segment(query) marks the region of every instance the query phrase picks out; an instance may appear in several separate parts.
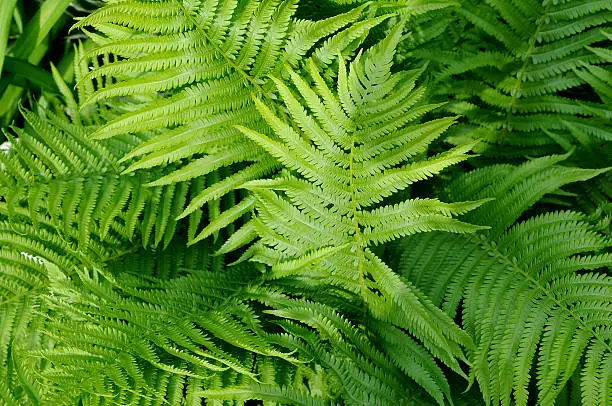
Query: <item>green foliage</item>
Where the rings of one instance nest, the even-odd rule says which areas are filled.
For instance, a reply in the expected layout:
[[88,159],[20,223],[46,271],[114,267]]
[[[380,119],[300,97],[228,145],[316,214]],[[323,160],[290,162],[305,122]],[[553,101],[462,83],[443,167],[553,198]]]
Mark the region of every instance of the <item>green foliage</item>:
[[610,346],[611,305],[609,287],[611,280],[601,269],[612,265],[610,242],[586,216],[572,211],[558,211],[532,216],[515,223],[525,210],[544,195],[567,183],[585,180],[598,175],[601,171],[562,167],[556,165],[566,157],[548,157],[536,159],[517,167],[503,165],[486,167],[462,176],[449,187],[449,197],[495,197],[495,201],[469,214],[467,218],[492,228],[477,238],[432,233],[407,239],[401,243],[403,273],[453,318],[461,311],[462,324],[475,340],[476,348],[470,353],[471,379],[476,378],[484,397],[494,404],[510,405],[512,398],[517,405],[526,405],[529,398],[529,383],[535,379],[539,404],[551,404],[580,365],[582,405],[597,405],[612,394],[603,384],[612,373]]
[[[57,92],[50,73],[42,65],[48,66],[51,60],[59,61],[53,55],[56,50],[70,48],[70,44],[65,44],[61,31],[72,23],[68,13],[80,9],[84,2],[88,2],[90,7],[95,6],[96,0],[50,0],[43,2],[37,2],[33,0],[6,0],[0,7],[0,127],[7,127],[16,119],[19,105],[29,101],[27,97],[46,92]],[[66,80],[71,78],[70,69],[73,62],[72,53],[68,53],[59,60],[62,73]]]
[[[270,173],[277,166],[264,151],[249,142],[233,126],[238,124],[259,130],[264,124],[251,99],[252,92],[269,99],[272,83],[268,75],[281,73],[285,65],[297,67],[308,53],[319,64],[326,66],[341,52],[349,56],[365,37],[370,29],[385,20],[388,16],[363,19],[369,9],[367,4],[321,21],[294,20],[297,1],[263,1],[238,2],[228,1],[143,3],[122,2],[100,9],[78,23],[77,27],[93,26],[106,35],[91,34],[98,45],[88,57],[110,61],[86,76],[86,83],[93,79],[100,87],[83,104],[132,96],[143,103],[110,121],[94,132],[93,138],[102,139],[129,133],[145,132],[152,133],[151,140],[136,146],[123,159],[137,158],[125,172],[148,169],[169,163],[180,163],[191,157],[188,163],[156,180],[153,185],[167,185],[186,181],[224,167],[237,168],[228,176],[220,178],[213,189],[208,188],[193,200],[183,215],[193,212],[212,200],[220,198],[246,181]],[[244,211],[250,207],[242,205]]]
[[[257,401],[267,405],[604,405],[612,403],[612,240],[612,178],[610,32],[612,5],[609,1],[419,0],[415,1],[301,0],[116,0],[47,1],[30,10],[28,0],[0,4],[0,56],[2,60],[0,115],[8,123],[0,149],[0,405],[243,405]],[[68,35],[66,9],[78,16]]]
[[610,114],[605,102],[583,85],[590,82],[582,70],[597,69],[605,60],[605,54],[591,51],[595,45],[606,43],[606,30],[610,29],[612,6],[611,1],[528,1],[494,0],[482,2],[465,0],[460,8],[452,9],[454,19],[447,19],[447,24],[458,23],[466,28],[454,36],[443,36],[424,47],[417,47],[411,54],[436,63],[435,92],[443,98],[452,100],[447,110],[465,116],[463,125],[456,127],[453,142],[461,142],[465,139],[484,139],[488,154],[516,157],[526,154],[546,154],[580,141],[575,132],[580,131],[598,141],[611,141]]
[[[451,218],[477,207],[481,202],[446,204],[434,199],[408,199],[389,205],[382,204],[384,200],[415,182],[429,177],[449,166],[465,160],[468,148],[458,148],[428,159],[414,159],[453,122],[453,117],[422,124],[412,124],[417,117],[438,106],[428,104],[414,108],[423,93],[422,89],[414,89],[417,72],[409,71],[391,74],[390,67],[402,28],[400,24],[390,36],[364,54],[359,54],[347,70],[343,61],[339,61],[337,90],[331,90],[312,62],[309,68],[313,88],[301,77],[288,67],[288,73],[302,101],[280,80],[273,78],[295,128],[277,116],[260,100],[256,99],[256,106],[273,131],[276,139],[243,127],[238,127],[244,134],[296,173],[287,172],[272,180],[252,181],[243,186],[254,192],[256,215],[249,225],[261,239],[247,250],[249,259],[272,266],[267,278],[314,278],[325,285],[334,285],[360,295],[369,313],[382,322],[392,324],[382,333],[406,331],[421,341],[438,358],[455,370],[461,372],[455,358],[463,357],[457,345],[469,345],[469,341],[417,291],[397,277],[368,247],[403,236],[434,229],[468,234],[481,228]],[[380,340],[397,339],[391,335]]]
[[3,3],[0,8],[0,25],[1,29],[0,34],[0,73],[2,72],[3,64],[4,64],[5,54],[8,43],[9,32],[12,18],[13,18],[13,13],[17,0],[11,0]]

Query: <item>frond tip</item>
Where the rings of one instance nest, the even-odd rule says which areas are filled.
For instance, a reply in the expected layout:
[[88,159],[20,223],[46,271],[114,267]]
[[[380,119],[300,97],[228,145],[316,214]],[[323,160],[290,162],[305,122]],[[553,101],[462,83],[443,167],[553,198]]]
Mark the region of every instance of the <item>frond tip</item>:
[[99,33],[85,32],[98,44],[86,57],[93,68],[77,85],[82,94],[85,86],[96,82],[96,88],[83,103],[82,109],[98,103],[116,104],[118,100],[130,100],[130,108],[113,116],[91,134],[94,139],[114,138],[128,134],[148,134],[146,140],[126,151],[120,162],[128,164],[123,174],[165,167],[169,164],[179,165],[150,181],[150,186],[165,186],[184,182],[210,174],[224,178],[194,196],[181,218],[201,208],[208,202],[229,195],[245,182],[274,172],[277,168],[276,162],[233,127],[239,125],[260,129],[266,127],[251,98],[252,92],[266,99],[274,86],[268,75],[280,75],[284,65],[299,67],[308,59],[321,66],[329,64],[338,53],[351,54],[372,28],[387,20],[392,14],[366,18],[373,6],[369,3],[352,7],[347,11],[320,21],[301,20],[296,17],[298,0],[147,1],[129,1],[109,3],[78,22],[76,28],[94,27]]

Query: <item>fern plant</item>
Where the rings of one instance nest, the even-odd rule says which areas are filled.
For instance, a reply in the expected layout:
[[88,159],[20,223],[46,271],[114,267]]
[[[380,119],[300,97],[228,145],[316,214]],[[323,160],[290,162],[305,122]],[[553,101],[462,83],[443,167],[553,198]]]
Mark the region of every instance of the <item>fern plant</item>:
[[256,99],[256,106],[273,131],[273,137],[242,127],[241,131],[291,170],[272,180],[252,181],[243,186],[254,192],[256,216],[228,240],[228,246],[238,245],[256,236],[262,237],[242,257],[271,266],[268,278],[316,278],[326,285],[334,285],[360,295],[368,312],[381,322],[392,324],[388,328],[399,333],[404,330],[419,339],[432,353],[456,371],[461,372],[455,359],[462,356],[457,345],[469,345],[451,321],[445,318],[417,291],[397,277],[369,247],[406,235],[432,230],[468,233],[481,229],[452,218],[480,205],[483,201],[446,204],[434,199],[407,199],[387,205],[384,200],[413,183],[438,173],[446,167],[465,160],[470,147],[461,147],[427,159],[414,159],[454,121],[452,117],[422,124],[413,124],[415,119],[438,105],[416,106],[424,90],[414,88],[418,72],[410,71],[391,74],[390,68],[403,25],[399,25],[386,39],[364,54],[359,54],[349,68],[340,59],[336,91],[330,88],[312,62],[309,67],[311,84],[288,67],[288,72],[300,98],[278,79],[273,78],[290,117],[296,128],[285,122],[260,100]]
[[[459,124],[450,129],[447,141],[459,145],[478,139],[483,141],[476,150],[484,157],[474,162],[476,167],[501,161],[517,164],[525,157],[567,152],[577,149],[566,164],[589,168],[602,168],[611,166],[609,101],[602,86],[610,59],[606,52],[609,41],[610,11],[612,6],[609,2],[575,1],[512,2],[513,1],[462,2],[456,7],[442,10],[410,21],[411,30],[401,47],[402,60],[409,61],[416,57],[429,61],[434,82],[435,99],[450,101],[444,109],[463,116]],[[610,173],[568,188],[569,194],[554,196],[555,204],[564,207],[579,207],[589,213],[606,218],[610,216]]]
[[515,1],[208,0],[107,0],[74,24],[87,37],[44,75],[55,83],[20,109],[0,148],[0,405],[236,405],[249,404],[332,405],[605,405],[612,402],[610,270],[612,265],[609,118],[610,103],[609,46],[610,6],[606,1]]
[[20,397],[37,400],[37,380],[33,372],[37,368],[28,351],[38,349],[53,342],[42,334],[41,314],[51,310],[42,303],[43,297],[54,290],[49,284],[48,267],[60,268],[64,275],[75,277],[80,270],[97,266],[127,254],[139,245],[151,247],[167,245],[173,237],[177,226],[176,216],[185,203],[189,188],[161,187],[156,190],[143,186],[151,178],[120,175],[117,155],[131,145],[129,138],[112,144],[92,143],[87,137],[87,129],[63,117],[42,111],[37,113],[22,111],[28,125],[25,130],[15,128],[9,149],[0,154],[2,169],[0,177],[0,225],[2,237],[2,274],[0,278],[2,297],[0,304],[3,314],[1,321],[4,336],[1,355],[3,399],[7,404],[15,404]]

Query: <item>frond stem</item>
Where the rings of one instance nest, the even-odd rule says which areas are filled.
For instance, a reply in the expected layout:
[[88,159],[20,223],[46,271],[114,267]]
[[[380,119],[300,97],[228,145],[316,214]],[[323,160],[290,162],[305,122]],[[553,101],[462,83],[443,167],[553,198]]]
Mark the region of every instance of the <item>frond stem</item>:
[[545,9],[542,14],[534,32],[530,39],[528,48],[525,54],[523,55],[524,61],[520,69],[516,75],[517,81],[514,87],[511,91],[511,100],[509,105],[506,110],[506,115],[503,130],[501,136],[503,139],[509,132],[509,121],[513,114],[512,111],[518,101],[519,95],[523,81],[523,75],[528,66],[531,55],[534,49],[537,38],[545,20],[545,17],[548,13],[553,3],[552,1],[549,1]]
[[354,182],[354,163],[355,141],[354,133],[351,138],[351,147],[349,159],[349,185],[351,196],[351,202],[353,213],[354,234],[357,252],[357,264],[359,276],[359,282],[362,296],[365,296],[366,292],[364,269],[365,256],[364,255],[363,239],[359,223],[359,214]]

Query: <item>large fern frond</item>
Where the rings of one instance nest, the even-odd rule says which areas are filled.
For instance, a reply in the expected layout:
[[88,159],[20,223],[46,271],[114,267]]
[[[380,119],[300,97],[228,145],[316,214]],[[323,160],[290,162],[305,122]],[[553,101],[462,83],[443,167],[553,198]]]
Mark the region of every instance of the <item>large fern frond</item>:
[[403,274],[422,289],[453,318],[460,312],[462,325],[475,341],[476,347],[469,355],[471,367],[470,377],[477,380],[485,401],[497,405],[527,405],[531,398],[533,383],[537,389],[538,405],[552,405],[576,369],[580,367],[582,400],[584,405],[598,405],[612,395],[612,388],[606,383],[612,373],[610,339],[612,316],[610,277],[600,269],[612,266],[611,243],[584,215],[572,211],[543,213],[515,223],[517,219],[546,193],[551,193],[567,183],[588,180],[603,171],[557,166],[566,156],[552,156],[533,160],[520,166],[502,165],[486,167],[461,177],[450,186],[450,196],[461,199],[466,196],[493,197],[498,199],[467,215],[468,220],[491,227],[490,231],[482,233],[479,238],[438,233],[415,236],[401,243]]
[[[415,182],[431,177],[447,167],[467,159],[470,147],[463,146],[429,158],[422,157],[430,143],[441,135],[455,120],[452,116],[419,125],[417,119],[438,105],[418,105],[425,89],[415,87],[420,71],[390,72],[396,46],[401,36],[402,25],[398,25],[386,39],[350,63],[348,70],[340,57],[337,85],[332,91],[313,61],[308,66],[311,78],[306,79],[287,67],[295,92],[279,79],[273,78],[291,121],[286,121],[260,99],[255,98],[255,105],[270,127],[267,134],[240,126],[240,131],[288,168],[277,179],[248,182],[245,186],[255,194],[256,215],[243,233],[237,232],[228,243],[233,246],[248,242],[256,236],[261,237],[242,257],[271,266],[267,277],[271,280],[289,279],[336,286],[361,297],[383,334],[386,328],[397,332],[379,340],[388,340],[387,352],[402,340],[404,332],[409,332],[424,344],[431,353],[460,373],[456,358],[462,357],[459,345],[469,345],[461,331],[420,293],[394,273],[370,248],[401,236],[432,230],[444,230],[461,233],[471,233],[481,228],[452,218],[479,206],[482,202],[447,204],[434,199],[410,199],[389,205],[387,198]],[[209,232],[206,228],[196,241],[206,237]],[[409,376],[416,371],[405,370]],[[420,383],[416,375],[411,376]]]

